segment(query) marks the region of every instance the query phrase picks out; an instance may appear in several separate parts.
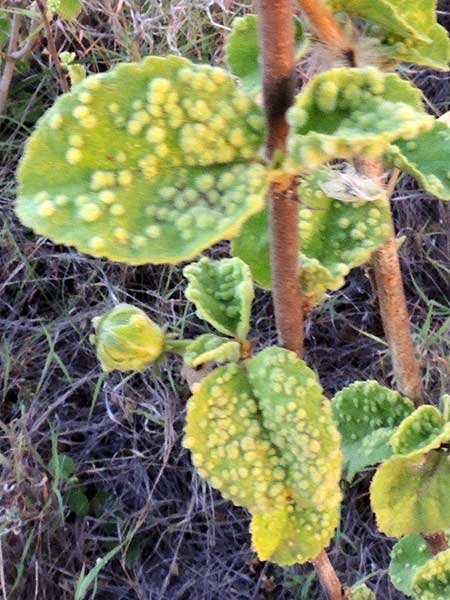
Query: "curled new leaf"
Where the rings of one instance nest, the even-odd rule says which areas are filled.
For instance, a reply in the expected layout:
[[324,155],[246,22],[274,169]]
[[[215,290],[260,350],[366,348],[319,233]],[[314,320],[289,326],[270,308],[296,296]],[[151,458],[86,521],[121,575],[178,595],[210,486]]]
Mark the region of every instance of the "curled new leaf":
[[416,533],[435,533],[450,526],[450,504],[447,499],[450,487],[450,458],[444,450],[433,450],[427,454],[416,457],[409,457],[395,456],[386,461],[378,470],[371,485],[371,500],[372,508],[375,513],[380,530],[390,536],[396,537]]
[[240,346],[238,342],[212,334],[204,334],[195,339],[187,346],[183,356],[184,362],[187,367],[196,368],[208,362],[220,363],[229,362],[238,362],[240,355]]
[[147,316],[143,311],[136,307],[128,304],[123,303],[118,305],[100,317],[96,317],[93,321],[96,333],[92,338],[92,342],[96,345],[97,354],[104,371],[118,370],[123,371],[142,371],[161,356],[163,351],[164,337],[162,329]]
[[419,568],[427,562],[432,556],[427,544],[420,534],[413,534],[401,538],[394,546],[391,553],[391,559],[389,567],[389,575],[394,586],[400,591],[407,595],[412,595],[412,582],[415,575]]
[[[227,62],[229,65],[233,74],[240,78],[242,87],[249,93],[254,94],[260,91],[262,86],[262,78],[259,51],[258,36],[258,17],[252,14],[248,14],[242,17],[237,17],[232,24],[232,30],[229,35],[225,49]],[[306,50],[308,43],[301,21],[295,17],[296,59],[300,58]]]
[[418,600],[447,600],[450,596],[450,550],[446,550],[436,555],[423,565],[416,573],[413,582],[413,593]]
[[394,73],[385,74],[372,67],[357,69],[340,68],[330,70],[316,76],[306,85],[297,97],[294,106],[288,111],[288,120],[291,126],[288,141],[289,163],[293,168],[305,170],[314,169],[322,163],[338,158],[350,158],[356,155],[380,156],[397,138],[410,140],[432,127],[433,118],[424,112],[420,91]]
[[411,141],[398,141],[391,146],[386,156],[387,160],[393,165],[415,177],[420,184],[426,191],[443,200],[450,200],[450,171],[448,159],[450,151],[450,128],[446,123],[437,121],[431,130],[421,134],[415,139]]
[[199,262],[188,265],[183,272],[189,281],[185,294],[188,299],[195,304],[198,316],[212,325],[219,331],[242,340],[246,338],[249,328],[251,306],[254,296],[253,283],[249,267],[239,258],[224,259],[216,261],[203,257]]
[[313,372],[291,352],[278,348],[269,348],[240,366],[236,364],[219,368],[206,377],[195,389],[188,407],[185,444],[192,452],[193,461],[202,476],[206,478],[228,498],[251,511],[253,515],[251,529],[254,547],[260,558],[286,565],[307,561],[316,556],[329,542],[338,523],[340,495],[339,483],[341,456],[339,448],[339,435],[333,423],[329,405]]
[[263,141],[264,127],[261,111],[236,85],[231,76],[221,69],[197,65],[178,57],[150,57],[138,64],[121,64],[108,73],[88,77],[57,101],[41,119],[36,130],[29,140],[18,172],[19,186],[17,212],[23,223],[56,242],[76,246],[80,251],[132,264],[177,262],[194,257],[203,249],[222,239],[236,235],[245,219],[262,209],[267,185],[266,169],[255,161]]
[[420,406],[410,415],[403,420],[398,429],[391,438],[391,444],[395,454],[406,455],[410,457],[424,454],[433,449],[438,448],[450,440],[450,423],[444,424],[443,419],[439,411],[434,406]]
[[345,468],[347,479],[352,480],[356,473],[364,469],[390,457],[392,453],[389,441],[397,426],[413,411],[414,407],[412,402],[398,393],[388,389],[374,381],[363,381],[354,383],[337,393],[332,402],[333,414],[342,438],[342,444],[345,460]]
[[[389,206],[386,200],[366,201],[358,200],[347,202],[332,199],[323,189],[333,175],[333,171],[323,168],[311,176],[305,178],[299,187],[299,196],[301,200],[300,219],[301,257],[301,286],[309,304],[313,305],[323,300],[326,290],[338,290],[345,283],[345,277],[351,269],[368,261],[373,251],[383,245],[390,232],[389,219]],[[255,281],[263,287],[271,287],[270,254],[267,211],[263,211],[250,219],[244,226],[240,235],[233,240],[232,245],[233,254],[243,259],[250,267]]]

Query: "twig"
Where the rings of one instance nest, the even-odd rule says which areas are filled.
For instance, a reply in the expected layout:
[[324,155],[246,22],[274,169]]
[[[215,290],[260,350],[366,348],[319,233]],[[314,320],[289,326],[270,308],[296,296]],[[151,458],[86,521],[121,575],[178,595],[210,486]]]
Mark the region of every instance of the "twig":
[[61,86],[64,92],[68,92],[69,88],[59,57],[54,38],[47,15],[46,2],[43,0],[35,0],[40,12],[46,33],[48,45],[49,52],[52,59],[54,63],[60,80]]
[[337,23],[330,9],[319,0],[298,0],[301,10],[307,17],[312,27],[319,37],[322,42],[339,50],[345,54],[352,52],[352,43]]

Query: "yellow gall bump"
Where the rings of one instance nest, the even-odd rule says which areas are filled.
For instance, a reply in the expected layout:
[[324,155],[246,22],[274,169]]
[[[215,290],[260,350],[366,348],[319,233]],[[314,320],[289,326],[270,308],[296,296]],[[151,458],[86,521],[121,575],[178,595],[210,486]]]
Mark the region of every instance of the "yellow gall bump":
[[114,229],[113,233],[115,237],[119,242],[124,243],[128,241],[129,237],[128,231],[123,228],[119,227],[118,227]]
[[117,161],[122,163],[125,162],[127,157],[126,156],[125,152],[121,151],[117,151],[115,155],[115,158]]
[[141,110],[144,106],[144,102],[140,100],[136,100],[132,102],[132,105],[131,105],[134,110]]
[[37,211],[39,216],[44,217],[49,217],[53,215],[56,211],[56,209],[54,205],[50,200],[46,200],[38,207]]
[[115,193],[110,190],[105,190],[99,193],[99,200],[105,204],[113,204],[115,200],[116,196]]
[[89,115],[84,118],[80,120],[80,125],[85,128],[88,129],[93,129],[97,124],[97,120],[94,115]]
[[83,137],[77,134],[74,134],[69,136],[69,143],[70,145],[78,148],[83,146]]
[[119,104],[115,102],[108,104],[108,110],[113,114],[115,114],[119,113],[120,109]]
[[163,112],[162,107],[155,103],[152,103],[147,106],[147,109],[150,115],[155,118],[158,118],[163,116]]
[[159,227],[155,225],[151,225],[145,229],[145,233],[149,238],[154,239],[159,237],[161,233],[161,232]]
[[63,122],[63,118],[60,114],[56,114],[51,117],[49,124],[52,130],[56,130],[60,128],[62,126]]
[[99,78],[87,78],[84,83],[84,87],[85,87],[91,90],[97,90],[101,87],[101,83]]
[[80,209],[79,214],[80,217],[83,221],[90,222],[96,221],[101,215],[101,209],[95,204],[90,203],[85,205]]
[[105,246],[105,242],[103,238],[97,236],[92,238],[89,242],[89,246],[93,251],[98,252],[104,250]]
[[168,156],[170,152],[169,146],[166,144],[160,144],[155,147],[155,152],[160,158],[164,158]]
[[124,206],[120,204],[113,204],[110,209],[110,213],[114,216],[121,216],[126,213]]
[[214,68],[212,71],[212,79],[215,83],[220,84],[222,84],[226,82],[229,78],[227,74],[222,70],[220,69]]
[[130,135],[137,135],[141,132],[143,128],[143,124],[141,122],[134,120],[128,122],[127,126],[127,130]]
[[153,126],[148,129],[146,133],[146,138],[149,142],[154,143],[159,143],[165,140],[166,134],[165,130],[161,127]]
[[90,188],[94,191],[100,190],[100,189],[115,185],[115,176],[113,172],[95,171],[91,178],[90,184]]
[[67,205],[68,201],[68,197],[64,195],[58,195],[55,200],[56,205],[60,207]]
[[156,78],[151,81],[150,86],[150,90],[153,92],[164,94],[170,91],[172,86],[170,80],[163,78]]
[[84,119],[90,115],[90,110],[88,107],[81,105],[82,106],[77,106],[73,111],[73,115],[75,119]]
[[91,93],[87,92],[81,92],[79,97],[80,101],[84,104],[88,104],[92,102],[92,97]]
[[124,187],[128,186],[132,183],[133,179],[133,175],[131,171],[129,170],[123,170],[119,172],[118,177],[118,182],[120,186],[124,186]]
[[82,151],[77,148],[70,148],[66,153],[65,157],[67,162],[72,165],[74,165],[80,162],[82,158]]

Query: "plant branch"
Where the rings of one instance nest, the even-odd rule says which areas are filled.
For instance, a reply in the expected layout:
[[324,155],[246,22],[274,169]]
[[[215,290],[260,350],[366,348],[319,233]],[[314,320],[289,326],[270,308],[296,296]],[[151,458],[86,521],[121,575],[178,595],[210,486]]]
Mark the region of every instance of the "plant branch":
[[446,550],[449,548],[446,535],[442,532],[438,532],[438,533],[430,535],[423,534],[423,537],[427,544],[429,549],[433,556],[437,555],[441,552]]
[[5,60],[5,64],[0,83],[0,116],[4,113],[11,83],[15,68],[16,63],[16,59],[12,56],[14,52],[16,52],[18,47],[20,30],[22,20],[22,16],[16,13],[13,17],[12,24],[12,29]]
[[41,14],[44,26],[46,33],[48,45],[48,49],[51,57],[55,65],[60,81],[62,89],[66,93],[69,89],[69,87],[64,73],[62,67],[59,57],[54,38],[47,15],[47,9],[45,0],[35,0]]
[[[296,193],[296,180],[294,178],[284,184],[280,182],[273,183],[269,192],[269,200],[272,288],[274,307],[279,341],[282,346],[302,356],[304,327],[303,301],[299,283],[299,253],[300,245],[298,221],[298,209],[299,205]],[[267,156],[270,160],[276,151],[284,152],[288,130],[286,118],[286,111],[293,104],[295,89],[295,53],[293,7],[293,0],[259,0],[258,5],[260,28],[261,52],[263,68],[263,91],[264,107],[268,130],[266,149]],[[345,600],[346,595],[326,554],[323,550],[314,561],[314,565],[323,585],[332,600]]]
[[351,58],[352,52],[352,44],[351,42],[335,19],[330,9],[323,4],[321,0],[298,0],[301,10],[307,17],[313,29],[317,36],[322,42],[339,50],[345,54],[350,54],[349,58]]

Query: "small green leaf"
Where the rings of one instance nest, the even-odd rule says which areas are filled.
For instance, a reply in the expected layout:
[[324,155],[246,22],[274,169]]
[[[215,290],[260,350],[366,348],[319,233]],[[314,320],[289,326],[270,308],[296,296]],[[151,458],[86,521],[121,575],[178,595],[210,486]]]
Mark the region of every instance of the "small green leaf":
[[[327,290],[337,290],[344,284],[346,276],[351,269],[368,261],[373,251],[383,245],[390,233],[390,209],[386,200],[366,201],[358,200],[347,202],[333,199],[326,194],[323,189],[333,175],[329,169],[321,169],[311,176],[305,178],[299,187],[299,197],[301,201],[300,216],[301,262],[301,286],[309,304],[313,305],[322,301]],[[267,288],[271,287],[270,264],[270,253],[267,211],[263,211],[246,222],[240,235],[232,241],[232,251],[249,265],[254,279],[261,286]]]
[[436,121],[433,128],[429,131],[422,134],[409,142],[399,141],[392,145],[386,154],[386,158],[389,163],[411,174],[427,192],[443,200],[450,200],[450,171],[448,158],[450,151],[450,127],[444,122]]
[[76,465],[74,461],[69,455],[61,453],[55,453],[52,457],[49,463],[49,468],[53,475],[57,478],[66,481],[68,481],[74,473],[76,468]]
[[225,498],[232,500],[234,504],[246,507],[250,511],[259,513],[273,510],[285,504],[285,473],[279,462],[276,448],[270,444],[268,433],[264,429],[256,400],[245,369],[237,364],[231,364],[215,370],[203,379],[194,389],[194,393],[189,401],[183,445],[191,450],[193,462],[201,476],[208,479],[213,487],[219,489]]
[[112,559],[119,551],[121,547],[120,544],[111,550],[104,556],[102,558],[98,558],[94,567],[84,576],[84,566],[81,573],[76,587],[74,600],[83,600],[85,597],[91,586],[95,581],[100,572]]
[[82,4],[81,0],[59,0],[59,5],[57,9],[57,13],[64,19],[69,20],[75,19],[80,13],[82,9]]
[[262,209],[268,184],[266,167],[257,163],[265,134],[261,110],[237,87],[231,75],[220,69],[193,64],[185,59],[173,56],[165,58],[150,57],[137,64],[120,64],[110,72],[88,77],[63,96],[45,113],[27,144],[18,172],[19,192],[16,210],[23,223],[56,242],[74,246],[84,252],[131,264],[160,263],[175,263],[190,259],[217,241],[235,236],[245,220]]
[[199,262],[188,265],[183,272],[190,282],[184,293],[188,299],[195,304],[198,316],[212,325],[222,333],[244,340],[248,334],[251,306],[254,296],[253,283],[249,267],[239,258],[224,259],[216,261],[203,257]]
[[424,112],[420,91],[394,73],[386,74],[372,67],[358,69],[340,68],[330,70],[316,76],[305,86],[297,97],[294,105],[288,112],[288,121],[291,126],[288,141],[289,160],[287,165],[294,169],[313,170],[323,163],[336,158],[347,159],[357,155],[379,156],[397,139],[412,139],[432,127],[434,118]]
[[358,583],[353,586],[350,590],[350,595],[349,600],[376,600],[375,593],[368,588],[364,583]]
[[70,490],[65,496],[67,505],[71,511],[75,513],[79,517],[84,517],[88,514],[89,510],[89,502],[87,497],[85,493],[82,488],[78,487]]
[[391,559],[389,567],[389,575],[394,586],[400,591],[409,596],[413,594],[412,587],[412,582],[415,575],[419,568],[427,562],[432,556],[431,552],[423,538],[420,534],[413,534],[401,538],[394,546],[391,552]]
[[450,549],[439,553],[433,557],[416,572],[413,582],[413,593],[418,600],[447,600],[450,596]]
[[208,362],[220,363],[229,362],[237,362],[240,357],[240,346],[238,342],[212,334],[204,334],[192,341],[187,347],[183,356],[184,362],[188,367],[195,368],[200,366]]
[[[250,94],[256,94],[261,90],[262,84],[262,80],[258,39],[258,16],[251,14],[234,19],[231,31],[225,49],[227,62],[233,74],[240,78],[242,87]],[[297,61],[303,55],[308,45],[308,40],[305,35],[301,21],[295,17],[296,57]]]
[[416,533],[434,533],[450,527],[450,504],[448,500],[450,485],[450,459],[446,452],[433,450],[427,454],[412,458],[399,456],[392,457],[379,468],[373,480],[371,487],[371,498],[372,508],[376,515],[379,529],[389,536],[396,537]]
[[450,40],[446,29],[439,24],[436,24],[427,32],[432,42],[428,44],[420,43],[413,45],[405,43],[403,44],[395,44],[393,48],[400,46],[400,51],[393,53],[399,60],[416,64],[438,70],[445,71],[449,71],[450,53]]
[[414,409],[413,402],[396,392],[388,389],[374,381],[363,381],[354,383],[337,393],[332,402],[333,414],[342,438],[343,449],[345,458],[345,467],[346,477],[350,482],[356,473],[388,458],[392,455],[392,449],[390,445],[390,439],[396,428]]
[[404,419],[391,439],[391,444],[393,449],[396,454],[405,455],[411,457],[427,453],[431,450],[438,448],[450,440],[450,423],[444,424],[443,419],[439,411],[434,406],[419,406],[411,415]]

